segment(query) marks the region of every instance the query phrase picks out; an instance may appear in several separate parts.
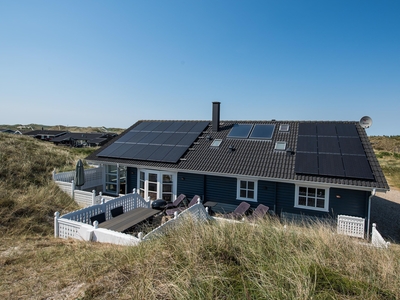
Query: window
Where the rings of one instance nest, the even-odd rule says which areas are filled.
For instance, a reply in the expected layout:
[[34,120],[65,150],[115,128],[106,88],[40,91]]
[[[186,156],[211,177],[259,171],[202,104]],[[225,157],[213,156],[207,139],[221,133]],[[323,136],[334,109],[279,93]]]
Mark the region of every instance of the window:
[[238,179],[237,184],[237,199],[249,201],[257,201],[257,182],[255,181],[240,179]]
[[173,201],[175,193],[174,192],[176,189],[176,174],[149,170],[139,170],[139,176],[138,180],[139,194],[146,200],[149,196],[151,200],[163,199],[168,202]]
[[289,124],[281,124],[279,130],[279,131],[284,132],[288,132],[289,130]]
[[212,142],[211,147],[219,147],[222,142],[222,139],[216,139]]
[[275,150],[285,150],[286,148],[286,142],[282,141],[277,141],[275,145]]
[[105,191],[106,193],[116,195],[121,194],[125,194],[126,192],[126,167],[122,166],[114,165],[106,165],[105,168]]
[[296,186],[296,192],[295,207],[315,210],[328,211],[329,202],[328,197],[329,193],[327,188],[312,187],[300,186]]

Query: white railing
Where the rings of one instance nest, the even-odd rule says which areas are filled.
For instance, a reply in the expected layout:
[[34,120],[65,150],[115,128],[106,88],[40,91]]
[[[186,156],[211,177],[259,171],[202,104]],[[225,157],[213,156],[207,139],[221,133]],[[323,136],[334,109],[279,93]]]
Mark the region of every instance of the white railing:
[[117,198],[101,204],[86,208],[61,216],[56,211],[54,219],[54,233],[55,237],[80,239],[81,240],[102,242],[123,245],[136,245],[142,241],[151,239],[162,234],[173,227],[181,223],[185,217],[190,216],[199,222],[204,222],[211,218],[202,204],[199,203],[185,210],[179,214],[175,214],[174,218],[163,224],[144,236],[140,232],[138,238],[130,235],[105,229],[90,225],[90,217],[102,212],[106,212],[106,220],[110,218],[110,209],[123,205],[125,211],[141,207],[150,207],[150,201],[146,201],[139,194],[135,193],[123,197]]
[[390,242],[386,242],[376,228],[376,224],[374,222],[372,225],[372,231],[371,244],[376,247],[383,248],[388,248],[390,244]]
[[364,238],[365,232],[365,219],[363,218],[351,216],[342,215],[338,215],[337,228],[337,233],[360,238]]
[[[86,169],[85,172],[85,184],[80,188],[83,189],[89,189],[94,187],[101,186],[103,183],[103,167],[97,167],[99,168]],[[59,184],[59,182],[70,183],[74,180],[75,172],[75,171],[66,172],[60,173],[55,173],[55,169],[53,172],[53,180]]]

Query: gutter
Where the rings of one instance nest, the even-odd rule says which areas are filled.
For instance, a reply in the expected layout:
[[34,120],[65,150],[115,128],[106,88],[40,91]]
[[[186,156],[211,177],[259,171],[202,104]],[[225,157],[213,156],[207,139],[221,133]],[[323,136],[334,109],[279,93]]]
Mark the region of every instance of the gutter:
[[371,192],[371,194],[368,199],[368,209],[367,226],[367,239],[369,239],[370,225],[370,219],[371,203],[372,197],[375,196],[376,192],[376,188],[374,188]]

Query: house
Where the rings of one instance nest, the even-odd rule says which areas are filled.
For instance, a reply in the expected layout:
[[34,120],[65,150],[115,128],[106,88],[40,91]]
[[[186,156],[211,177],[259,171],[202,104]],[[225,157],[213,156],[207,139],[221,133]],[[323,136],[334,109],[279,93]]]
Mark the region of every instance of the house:
[[49,141],[56,137],[63,135],[67,133],[67,131],[55,130],[31,130],[33,131],[24,132],[23,135],[31,136],[32,137],[43,140],[48,141]]
[[4,133],[13,134],[23,134],[18,130],[14,131],[16,130],[6,129],[0,129],[0,132]]
[[203,201],[215,201],[219,203],[219,210],[231,211],[242,201],[247,201],[254,208],[260,203],[270,207],[277,215],[288,214],[335,218],[342,214],[369,219],[371,197],[377,191],[387,191],[389,187],[371,146],[365,130],[358,122],[336,121],[220,121],[220,102],[213,102],[212,121],[138,121],[120,135],[87,157],[87,161],[105,166],[103,192],[112,195],[130,193],[135,187],[143,198],[172,200],[182,193],[190,197],[200,195]]
[[57,145],[61,144],[66,145],[73,147],[79,147],[86,146],[93,147],[102,146],[117,135],[113,133],[85,133],[69,132],[59,136],[55,137],[50,140]]

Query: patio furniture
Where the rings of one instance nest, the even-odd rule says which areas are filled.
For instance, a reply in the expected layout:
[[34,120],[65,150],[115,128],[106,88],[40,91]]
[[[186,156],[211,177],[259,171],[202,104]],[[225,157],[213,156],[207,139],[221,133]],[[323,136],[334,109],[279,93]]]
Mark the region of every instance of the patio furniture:
[[269,209],[269,207],[262,204],[259,204],[255,210],[253,211],[252,215],[247,217],[246,219],[249,221],[255,221],[263,218],[267,213]]
[[208,213],[211,215],[215,214],[214,213],[212,209],[214,207],[219,203],[212,201],[208,201],[202,205],[206,208],[208,208]]
[[110,211],[113,218],[114,218],[122,214],[123,214],[123,206],[118,206],[120,207],[117,207],[113,209],[110,210],[112,211]]
[[152,217],[156,214],[160,212],[159,210],[155,210],[150,208],[139,207],[139,208],[134,209],[124,213],[123,214],[99,224],[99,228],[103,228],[115,231],[123,232],[137,224],[148,219]]
[[152,208],[155,209],[160,210],[164,210],[166,207],[167,206],[167,202],[163,199],[159,199],[154,201],[153,201],[151,205]]
[[102,223],[106,221],[105,213],[103,213],[105,212],[101,213],[97,215],[95,215],[91,217],[90,218],[92,225],[96,220],[98,223],[98,224]]
[[251,205],[244,201],[240,203],[233,212],[226,214],[222,215],[226,218],[237,219],[243,217],[244,214],[249,210],[250,206]]
[[186,197],[186,195],[182,194],[181,194],[171,203],[167,204],[165,208],[167,209],[170,208],[175,208],[179,206]]
[[174,215],[175,212],[177,212],[179,213],[185,210],[185,209],[190,207],[196,204],[200,198],[200,196],[196,195],[192,198],[192,199],[188,205],[188,207],[179,207],[171,209],[167,209],[165,214],[169,216]]

